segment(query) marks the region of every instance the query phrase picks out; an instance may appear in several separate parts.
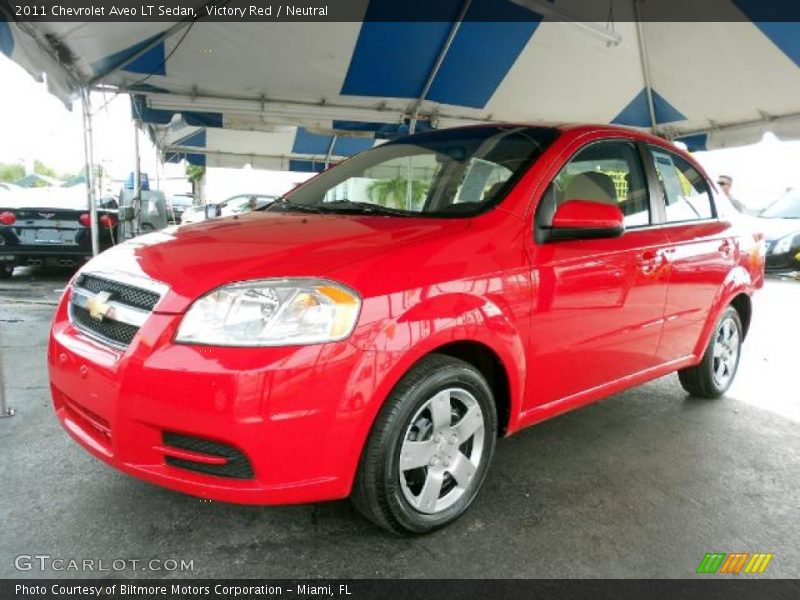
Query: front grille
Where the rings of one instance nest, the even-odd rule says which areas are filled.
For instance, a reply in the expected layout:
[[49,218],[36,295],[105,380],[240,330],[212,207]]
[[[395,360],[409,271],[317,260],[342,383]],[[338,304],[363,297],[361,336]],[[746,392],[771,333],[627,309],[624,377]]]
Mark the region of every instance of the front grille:
[[222,443],[200,438],[169,432],[163,432],[163,438],[164,444],[180,449],[226,458],[227,462],[221,465],[208,464],[170,456],[165,457],[166,463],[173,466],[205,474],[236,479],[250,479],[254,477],[252,467],[247,457],[237,448]]
[[118,345],[127,346],[131,343],[135,335],[138,331],[138,327],[124,323],[108,319],[98,320],[92,318],[86,309],[73,304],[71,307],[71,312],[73,324],[82,329],[86,330]]
[[69,309],[70,319],[75,327],[109,345],[123,349],[130,345],[139,329],[145,322],[162,296],[157,292],[116,280],[85,273],[79,276],[73,285]]
[[115,301],[144,310],[152,311],[160,298],[159,294],[146,290],[114,281],[109,280],[93,275],[83,274],[78,279],[75,285],[94,293],[103,292],[109,292],[111,295],[109,301]]

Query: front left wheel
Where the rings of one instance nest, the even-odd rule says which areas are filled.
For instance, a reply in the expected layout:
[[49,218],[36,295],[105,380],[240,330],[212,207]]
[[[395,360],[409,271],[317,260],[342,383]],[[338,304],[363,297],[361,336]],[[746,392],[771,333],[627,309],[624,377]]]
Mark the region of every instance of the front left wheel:
[[483,375],[469,363],[447,356],[434,354],[423,359],[398,383],[378,415],[361,458],[352,495],[353,502],[361,513],[379,526],[396,533],[426,533],[452,522],[467,510],[481,487],[494,451],[497,434],[497,416],[492,392]]

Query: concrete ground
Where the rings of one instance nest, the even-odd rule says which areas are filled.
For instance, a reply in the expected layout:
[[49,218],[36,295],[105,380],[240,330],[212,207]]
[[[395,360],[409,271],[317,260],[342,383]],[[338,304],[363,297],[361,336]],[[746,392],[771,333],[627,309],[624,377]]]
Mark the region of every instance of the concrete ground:
[[13,280],[0,282],[0,342],[9,400],[19,414],[0,422],[0,577],[105,576],[109,573],[15,570],[15,556],[36,554],[67,559],[137,560],[170,559],[193,561],[193,571],[142,571],[129,566],[117,575],[133,577],[459,577],[482,578],[529,577],[691,577],[706,552],[773,552],[765,577],[800,577],[800,400],[797,387],[800,282],[771,280],[756,299],[752,330],[745,347],[738,380],[726,398],[708,402],[687,397],[673,375],[542,424],[501,442],[484,488],[468,514],[446,529],[422,538],[395,538],[363,521],[346,500],[317,507],[245,507],[205,502],[147,484],[114,471],[88,455],[62,431],[51,409],[45,367],[45,341],[54,301],[69,275],[18,270]]

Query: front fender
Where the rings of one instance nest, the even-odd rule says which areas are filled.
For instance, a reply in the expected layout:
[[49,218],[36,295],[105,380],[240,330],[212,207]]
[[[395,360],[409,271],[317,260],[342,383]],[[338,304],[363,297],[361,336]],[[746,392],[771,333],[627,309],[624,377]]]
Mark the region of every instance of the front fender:
[[[393,389],[406,373],[422,358],[442,347],[453,342],[473,342],[483,345],[495,354],[506,371],[509,381],[511,422],[518,413],[524,391],[525,353],[526,336],[514,326],[519,322],[509,310],[523,310],[522,306],[509,306],[506,298],[503,306],[494,298],[464,293],[446,293],[408,303],[413,292],[400,292],[392,295],[365,300],[362,310],[362,323],[350,338],[350,343],[358,349],[360,356],[348,382],[347,406],[341,406],[343,414],[356,413],[360,416],[355,434],[350,440],[354,447],[346,454],[355,460],[346,470],[354,476],[360,455],[378,413]],[[368,316],[377,310],[384,318],[372,320]],[[395,306],[406,306],[405,310],[392,311]]]

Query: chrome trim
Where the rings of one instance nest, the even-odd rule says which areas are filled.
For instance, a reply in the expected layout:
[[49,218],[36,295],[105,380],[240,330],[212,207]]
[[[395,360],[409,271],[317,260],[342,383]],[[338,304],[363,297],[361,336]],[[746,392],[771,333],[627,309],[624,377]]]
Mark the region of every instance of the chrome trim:
[[[113,301],[106,302],[110,308],[108,312],[101,320],[106,318],[115,321],[137,327],[141,327],[145,322],[151,313],[148,311],[136,308]],[[91,300],[95,298],[97,294],[74,285],[73,284],[70,303],[87,310],[92,309],[89,305]]]

